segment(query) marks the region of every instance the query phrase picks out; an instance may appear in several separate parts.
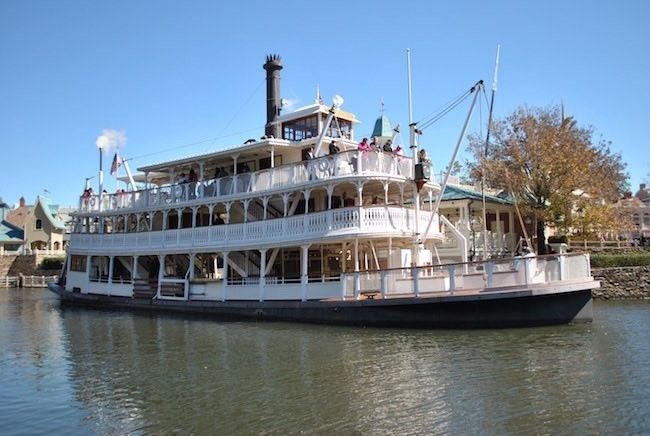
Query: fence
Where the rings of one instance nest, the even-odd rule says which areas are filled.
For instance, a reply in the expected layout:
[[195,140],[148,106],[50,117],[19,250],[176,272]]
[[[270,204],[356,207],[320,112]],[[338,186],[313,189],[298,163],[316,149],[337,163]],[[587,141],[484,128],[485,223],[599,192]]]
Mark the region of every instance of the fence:
[[35,288],[42,288],[46,287],[50,283],[58,281],[58,276],[31,276],[8,276],[0,277],[0,287],[4,287],[7,288],[12,287]]
[[628,240],[595,240],[591,241],[587,240],[569,240],[568,245],[568,249],[581,249],[586,250],[593,249],[591,250],[606,249],[626,249],[631,248],[635,246],[634,241]]

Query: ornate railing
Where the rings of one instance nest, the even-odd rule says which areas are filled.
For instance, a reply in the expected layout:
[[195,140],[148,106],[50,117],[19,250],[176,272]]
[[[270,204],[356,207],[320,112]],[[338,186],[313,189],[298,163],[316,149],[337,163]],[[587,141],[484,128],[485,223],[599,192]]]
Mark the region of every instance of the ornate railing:
[[302,184],[317,180],[343,176],[367,174],[377,174],[412,177],[412,160],[404,156],[396,156],[390,153],[349,151],[333,155],[328,155],[314,159],[267,169],[196,182],[171,184],[144,190],[101,195],[86,195],[80,197],[79,212],[110,211],[190,202],[198,199],[215,198],[226,198],[230,196],[275,189]]
[[[374,207],[351,207],[274,219],[234,224],[215,225],[202,227],[128,233],[88,234],[71,234],[70,250],[94,250],[110,252],[129,250],[142,250],[170,248],[184,250],[204,247],[234,249],[241,246],[258,245],[267,243],[307,241],[338,233],[354,231],[405,235],[415,231],[415,215],[413,210],[399,207],[378,206]],[[419,229],[423,232],[431,215],[431,211],[421,211]],[[436,216],[430,230],[430,236],[438,235],[439,224]]]

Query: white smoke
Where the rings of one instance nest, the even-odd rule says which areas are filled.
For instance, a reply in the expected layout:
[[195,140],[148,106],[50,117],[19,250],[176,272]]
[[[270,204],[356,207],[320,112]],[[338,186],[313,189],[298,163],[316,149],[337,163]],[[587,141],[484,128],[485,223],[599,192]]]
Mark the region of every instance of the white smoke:
[[127,139],[126,133],[124,131],[120,131],[113,129],[103,129],[101,135],[97,137],[96,143],[97,147],[102,149],[105,154],[110,154],[118,148],[122,148],[126,145]]
[[293,112],[295,109],[299,101],[298,99],[294,99],[282,98],[281,103],[283,112]]

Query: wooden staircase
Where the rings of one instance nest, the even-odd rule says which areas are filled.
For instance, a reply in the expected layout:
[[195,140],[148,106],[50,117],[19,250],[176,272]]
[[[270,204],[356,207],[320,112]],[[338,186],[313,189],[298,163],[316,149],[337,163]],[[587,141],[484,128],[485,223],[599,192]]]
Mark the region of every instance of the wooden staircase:
[[154,278],[134,278],[134,283],[133,298],[146,299],[152,299],[156,295],[158,287],[158,281]]

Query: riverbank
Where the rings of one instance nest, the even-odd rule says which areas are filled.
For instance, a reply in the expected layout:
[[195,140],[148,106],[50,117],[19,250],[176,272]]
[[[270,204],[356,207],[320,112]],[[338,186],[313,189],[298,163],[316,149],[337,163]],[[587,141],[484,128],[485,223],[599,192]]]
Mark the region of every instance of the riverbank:
[[591,292],[594,298],[607,300],[614,299],[650,299],[650,266],[631,266],[627,267],[592,268],[592,274],[595,280],[601,281],[601,288],[595,289]]

